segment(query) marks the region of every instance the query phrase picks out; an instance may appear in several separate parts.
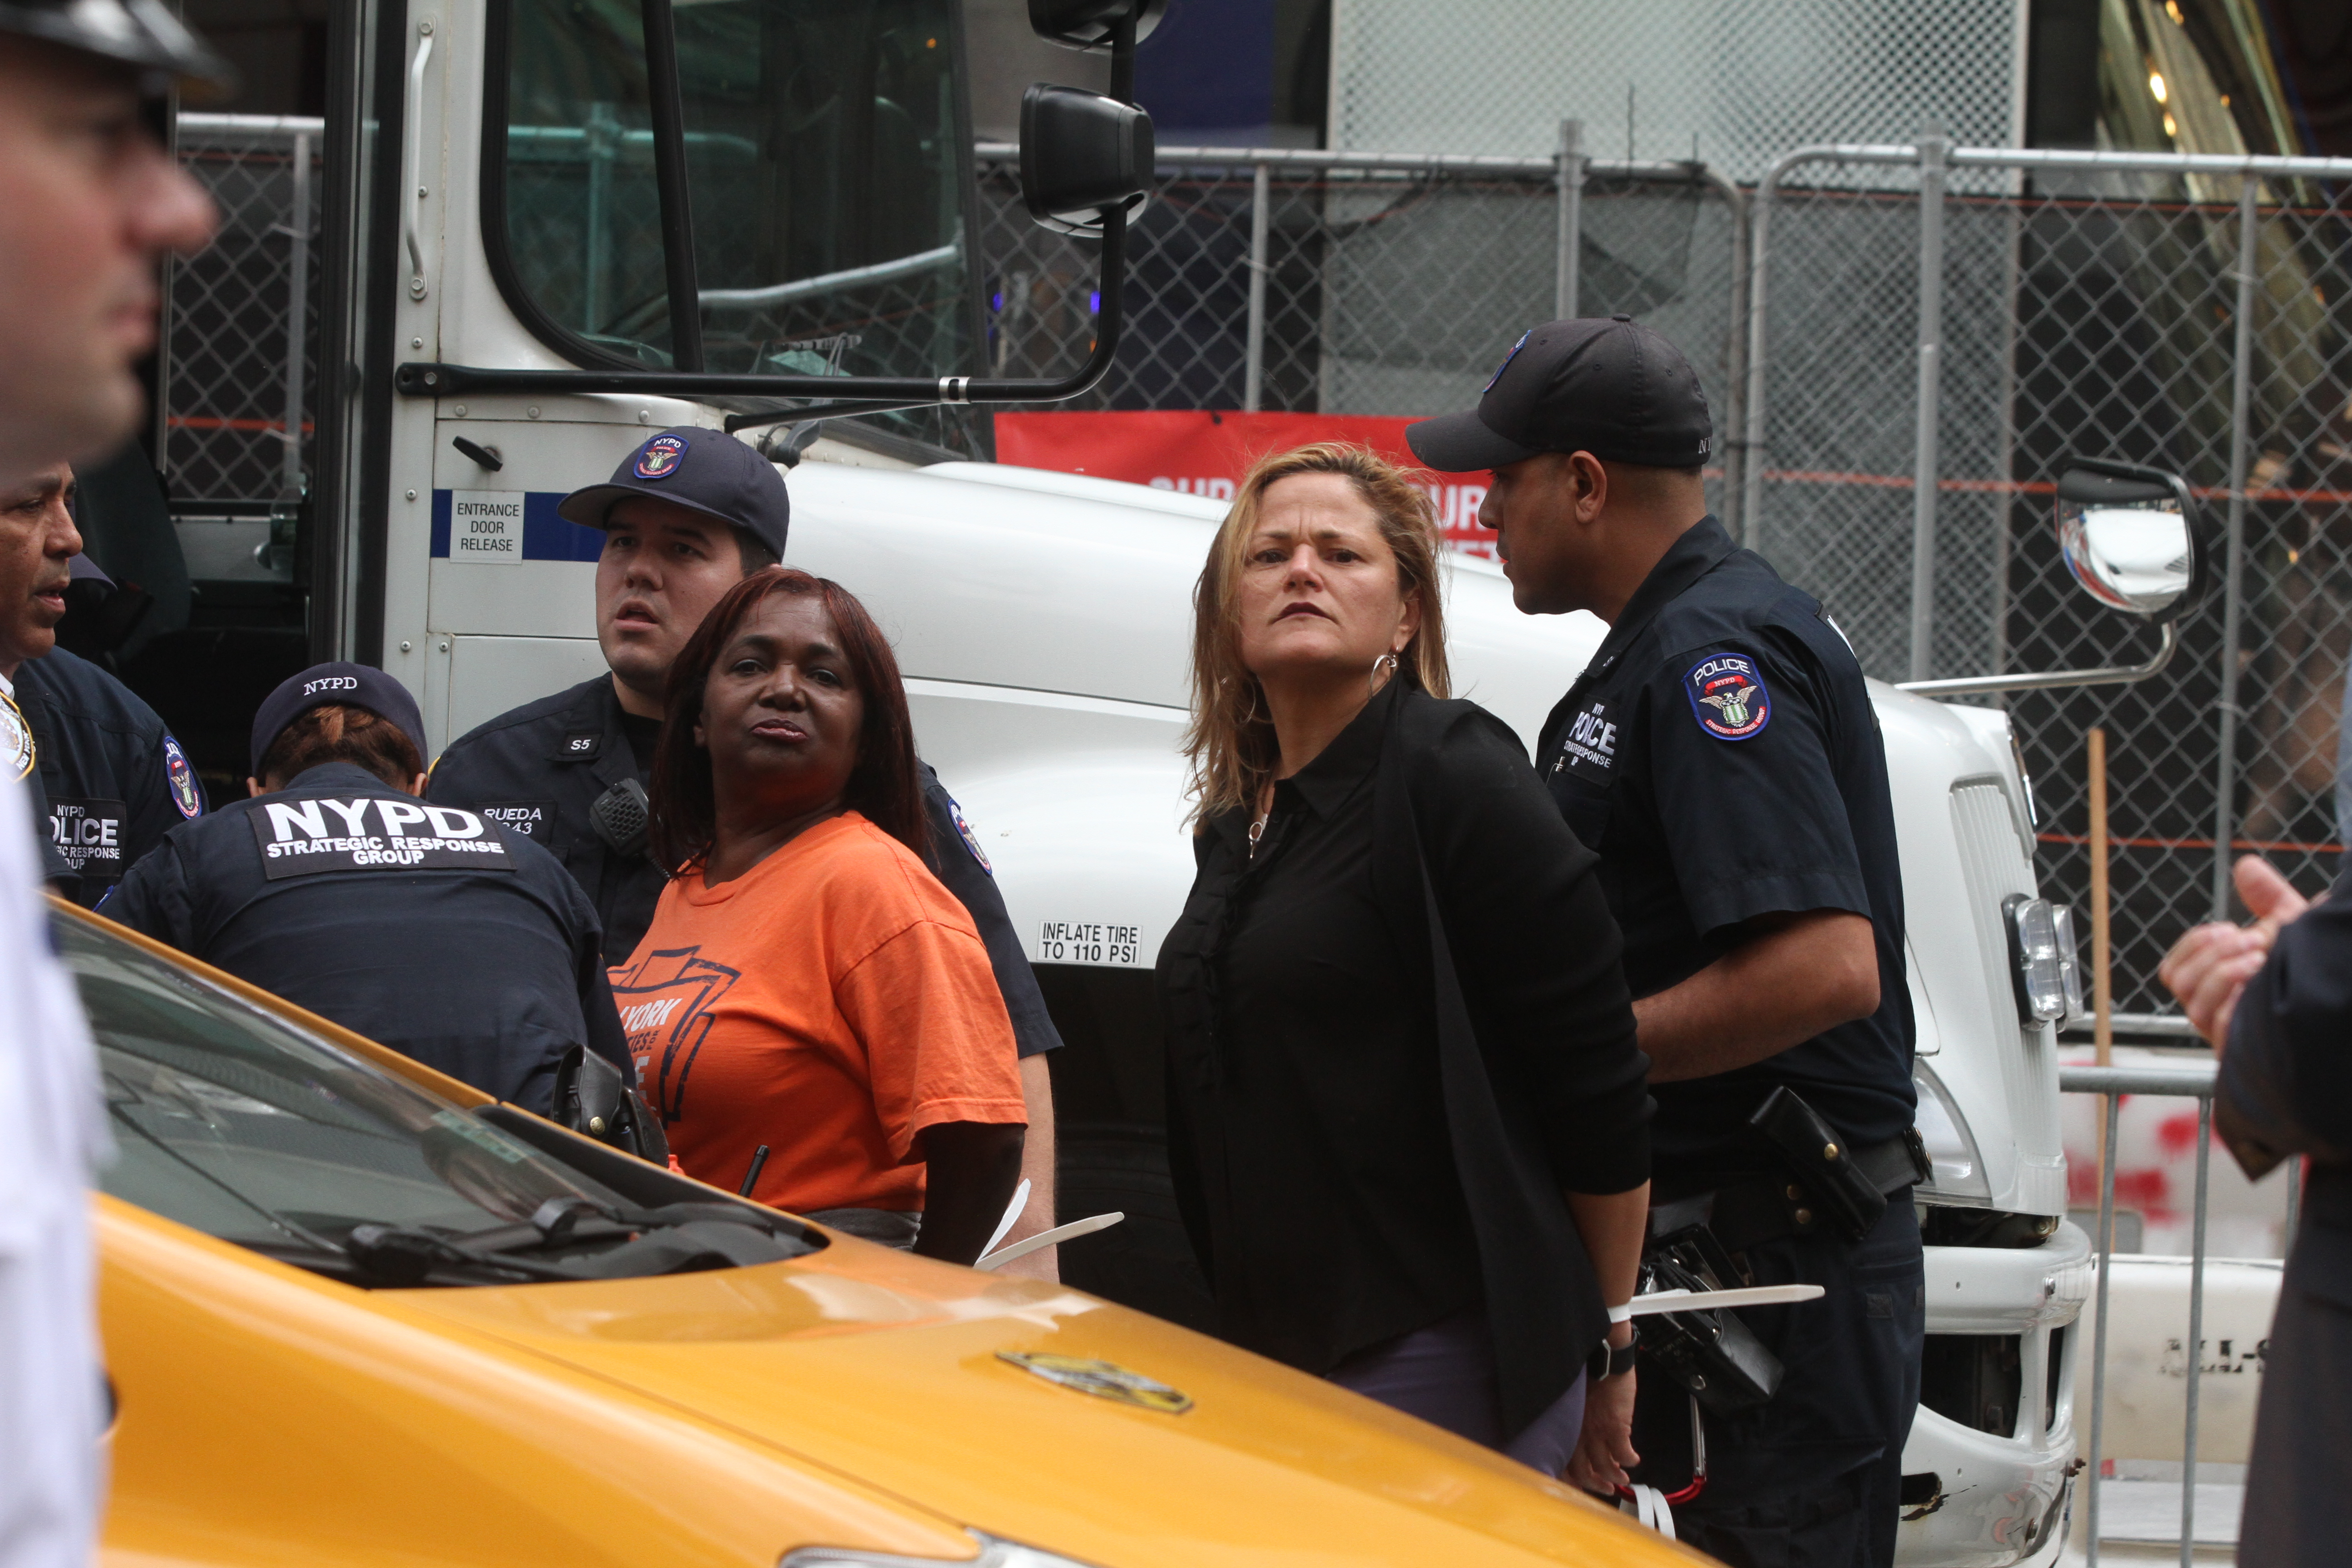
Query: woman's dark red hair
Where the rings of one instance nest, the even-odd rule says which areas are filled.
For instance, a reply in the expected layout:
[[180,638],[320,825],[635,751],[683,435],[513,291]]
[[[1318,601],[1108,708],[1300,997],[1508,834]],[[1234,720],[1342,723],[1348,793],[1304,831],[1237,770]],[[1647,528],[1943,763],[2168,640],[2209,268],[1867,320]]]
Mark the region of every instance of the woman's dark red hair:
[[715,838],[715,789],[709,751],[695,741],[707,680],[717,659],[757,607],[772,595],[815,597],[832,620],[846,664],[864,702],[857,757],[843,801],[920,856],[928,849],[928,819],[903,680],[888,641],[857,599],[836,583],[790,568],[769,565],[744,577],[714,606],[672,665],[665,689],[665,722],[650,778],[651,839],[664,864],[677,868],[707,858]]

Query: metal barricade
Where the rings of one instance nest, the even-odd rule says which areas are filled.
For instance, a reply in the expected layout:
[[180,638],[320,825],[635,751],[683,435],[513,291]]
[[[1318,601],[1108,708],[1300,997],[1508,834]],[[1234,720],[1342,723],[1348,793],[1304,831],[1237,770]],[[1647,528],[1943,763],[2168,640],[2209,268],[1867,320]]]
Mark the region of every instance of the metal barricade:
[[[2085,1491],[2084,1547],[2088,1568],[2095,1568],[2100,1554],[2102,1474],[2107,1379],[2110,1292],[2116,1212],[2116,1159],[2121,1100],[2126,1095],[2187,1097],[2198,1101],[2189,1313],[2186,1337],[2180,1562],[2187,1568],[2194,1552],[2211,1137],[2217,1067],[2211,1063],[2172,1067],[2061,1066],[2061,1092],[2103,1097],[2104,1148],[2111,1152],[2102,1171],[2096,1248],[2097,1272],[2094,1309],[2092,1405],[2086,1465],[2091,1482]],[[2293,1245],[2300,1162],[2289,1162],[2287,1237]]]

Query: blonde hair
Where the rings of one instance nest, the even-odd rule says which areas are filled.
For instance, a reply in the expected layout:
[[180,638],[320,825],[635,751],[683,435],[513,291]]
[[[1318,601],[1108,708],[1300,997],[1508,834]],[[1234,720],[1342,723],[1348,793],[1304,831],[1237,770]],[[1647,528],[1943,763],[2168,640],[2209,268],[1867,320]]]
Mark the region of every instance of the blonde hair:
[[1192,719],[1184,737],[1194,827],[1219,812],[1249,805],[1278,763],[1278,747],[1268,705],[1257,678],[1241,662],[1237,591],[1248,541],[1257,526],[1265,492],[1276,480],[1303,474],[1334,474],[1345,478],[1374,514],[1382,538],[1395,556],[1401,595],[1419,601],[1418,631],[1400,654],[1401,668],[1433,697],[1450,695],[1439,574],[1443,542],[1429,496],[1402,468],[1366,447],[1341,443],[1317,443],[1261,458],[1245,475],[1210,549],[1193,596],[1195,618],[1191,674]]

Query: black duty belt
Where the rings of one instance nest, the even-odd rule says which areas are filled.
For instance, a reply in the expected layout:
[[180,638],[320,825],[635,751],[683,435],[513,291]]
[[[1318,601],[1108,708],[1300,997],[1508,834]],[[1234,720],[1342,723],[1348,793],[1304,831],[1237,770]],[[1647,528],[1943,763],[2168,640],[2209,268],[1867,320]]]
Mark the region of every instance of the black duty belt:
[[[1788,1236],[1840,1235],[1815,1194],[1789,1170],[1750,1168],[1697,1173],[1682,1181],[1659,1180],[1651,1212],[1651,1235],[1663,1237],[1699,1225],[1706,1227],[1727,1252],[1734,1253]],[[1889,1198],[1926,1178],[1929,1169],[1916,1131],[1878,1144],[1845,1152],[1854,1170],[1878,1193]]]

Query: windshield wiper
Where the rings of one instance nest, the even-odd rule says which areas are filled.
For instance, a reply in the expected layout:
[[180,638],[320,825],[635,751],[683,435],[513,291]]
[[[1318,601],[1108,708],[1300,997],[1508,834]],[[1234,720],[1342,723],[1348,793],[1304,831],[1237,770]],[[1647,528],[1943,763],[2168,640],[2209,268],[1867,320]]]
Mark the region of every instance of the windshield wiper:
[[[781,1215],[772,1220],[740,1205],[687,1201],[645,1208],[600,1205],[582,1197],[567,1196],[545,1201],[528,1221],[452,1238],[426,1237],[435,1246],[498,1266],[536,1271],[540,1277],[572,1279],[655,1275],[754,1265],[801,1257],[815,1248]],[[581,1248],[578,1254],[551,1264],[526,1256],[556,1248]]]
[[434,1271],[452,1266],[477,1270],[494,1270],[520,1278],[510,1282],[579,1279],[578,1272],[472,1246],[419,1228],[364,1223],[352,1227],[343,1252],[366,1275],[397,1288],[423,1284]]
[[535,1211],[528,1222],[474,1232],[454,1238],[467,1251],[490,1257],[606,1240],[628,1240],[648,1230],[662,1230],[702,1223],[719,1223],[749,1228],[772,1237],[781,1237],[791,1223],[780,1215],[770,1218],[739,1205],[718,1202],[679,1202],[650,1207],[599,1205],[581,1196],[551,1197]]

